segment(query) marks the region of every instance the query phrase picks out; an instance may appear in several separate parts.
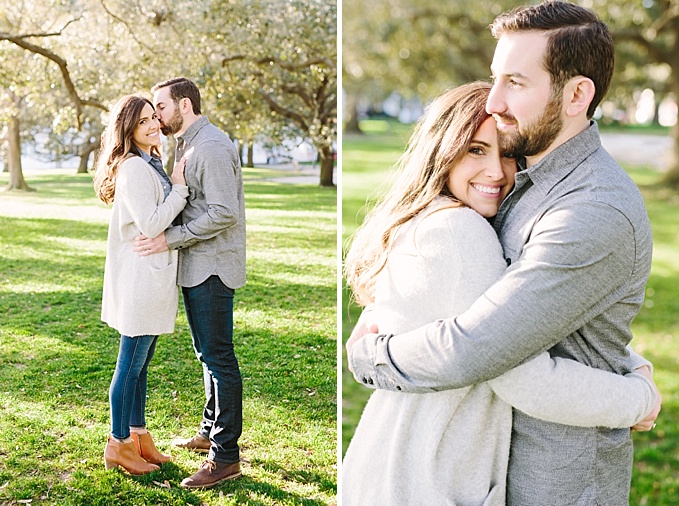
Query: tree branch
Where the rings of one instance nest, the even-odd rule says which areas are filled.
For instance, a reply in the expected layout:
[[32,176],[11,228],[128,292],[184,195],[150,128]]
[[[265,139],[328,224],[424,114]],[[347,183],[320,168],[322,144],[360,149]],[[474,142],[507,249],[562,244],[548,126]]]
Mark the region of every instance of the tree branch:
[[667,26],[675,23],[679,17],[679,3],[675,2],[670,2],[666,9],[663,10],[661,16],[654,20],[650,26],[647,30],[653,34],[657,34],[664,30]]
[[303,116],[287,109],[279,105],[274,99],[274,98],[264,91],[265,90],[260,89],[259,92],[260,96],[264,99],[272,110],[282,116],[291,120],[295,123],[301,128],[304,133],[308,132],[309,128]]
[[614,40],[627,41],[633,42],[646,49],[652,58],[659,63],[665,63],[669,62],[672,56],[670,52],[666,51],[654,44],[643,36],[638,30],[633,29],[631,30],[621,30],[613,31],[612,34]]
[[84,105],[90,105],[101,109],[107,112],[107,107],[97,101],[91,100],[83,101],[78,94],[67,67],[67,62],[61,57],[55,53],[41,46],[39,46],[27,41],[23,38],[0,32],[0,40],[6,40],[26,50],[43,56],[56,63],[60,70],[67,90],[75,106],[78,126],[79,131],[82,126],[82,109]]
[[271,56],[256,58],[251,58],[243,54],[239,54],[228,56],[222,58],[222,67],[233,61],[249,60],[258,65],[266,65],[272,62],[284,69],[292,71],[310,67],[314,65],[319,65],[326,66],[330,68],[334,68],[334,62],[328,58],[323,58],[321,57],[312,59],[297,63],[293,63],[287,62],[279,58]]
[[282,84],[281,87],[282,90],[287,93],[298,96],[309,108],[314,108],[314,101],[312,97],[308,94],[304,87],[303,87],[298,84]]
[[59,30],[55,32],[50,32],[32,33],[19,35],[15,35],[16,39],[36,38],[40,38],[58,36],[62,35],[62,33],[71,23],[79,21],[83,17],[81,16],[70,20]]
[[101,0],[100,2],[103,8],[108,15],[115,20],[123,25],[128,31],[135,42],[141,47],[152,53],[155,51],[150,47],[141,42],[137,37],[134,31],[130,27],[126,21],[115,14],[106,7],[104,0]]

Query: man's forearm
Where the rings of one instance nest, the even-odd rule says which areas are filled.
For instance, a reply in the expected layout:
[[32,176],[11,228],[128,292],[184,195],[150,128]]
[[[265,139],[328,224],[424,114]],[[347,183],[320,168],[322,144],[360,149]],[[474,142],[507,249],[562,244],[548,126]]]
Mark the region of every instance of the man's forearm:
[[545,232],[545,245],[538,233],[519,261],[512,265],[499,282],[494,285],[465,312],[456,318],[438,321],[410,332],[390,337],[372,338],[353,349],[350,360],[357,378],[379,388],[407,391],[430,389],[460,388],[496,377],[529,358],[548,349],[589,322],[612,304],[631,273],[633,241],[628,222],[613,214],[606,222],[608,234],[584,221],[570,224],[567,236],[562,239],[557,233]]
[[165,233],[167,242],[170,249],[178,249],[190,246],[199,242],[211,239],[230,227],[238,223],[238,219],[231,210],[227,208],[223,208],[218,211],[210,210],[197,218],[179,226],[173,226],[168,228]]
[[[355,342],[348,354],[349,367],[353,372],[356,380],[369,388],[416,393],[427,393],[436,391],[432,388],[418,385],[410,381],[399,371],[395,368],[388,354],[388,344],[393,335],[377,334],[367,334]],[[374,375],[375,368],[379,368],[380,374]]]

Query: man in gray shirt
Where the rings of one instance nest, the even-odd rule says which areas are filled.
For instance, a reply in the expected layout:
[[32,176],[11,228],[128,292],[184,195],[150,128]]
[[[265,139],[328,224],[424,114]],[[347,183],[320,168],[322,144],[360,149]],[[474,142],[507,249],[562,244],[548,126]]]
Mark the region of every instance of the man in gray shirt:
[[[574,359],[593,367],[624,374],[637,365],[628,352],[631,322],[641,307],[650,270],[652,243],[651,230],[641,194],[628,176],[601,146],[597,125],[590,119],[609,87],[615,58],[609,28],[589,10],[566,2],[547,2],[500,15],[490,27],[498,41],[491,67],[494,83],[486,108],[495,118],[507,149],[526,158],[513,190],[502,204],[494,222],[508,265],[505,275],[464,313],[399,336],[370,334],[360,320],[347,345],[350,366],[357,380],[376,388],[415,392],[461,387],[491,379],[546,349],[554,356]],[[572,427],[537,420],[515,410],[509,473],[507,504],[517,506],[628,505],[633,451],[629,430]],[[651,424],[659,409],[658,405],[645,424]]]
[[177,139],[177,159],[186,158],[185,176],[189,192],[186,206],[180,215],[180,224],[169,228],[157,238],[137,237],[134,250],[143,255],[171,249],[179,249],[178,283],[181,287],[195,352],[203,368],[206,402],[200,429],[193,438],[175,441],[172,445],[208,454],[208,458],[194,475],[181,481],[184,488],[206,488],[241,475],[238,440],[242,431],[242,382],[238,363],[233,348],[233,299],[235,290],[245,285],[245,215],[243,181],[238,153],[230,139],[201,115],[200,94],[195,84],[186,78],[176,78],[154,85],[154,102],[164,135],[174,134]]

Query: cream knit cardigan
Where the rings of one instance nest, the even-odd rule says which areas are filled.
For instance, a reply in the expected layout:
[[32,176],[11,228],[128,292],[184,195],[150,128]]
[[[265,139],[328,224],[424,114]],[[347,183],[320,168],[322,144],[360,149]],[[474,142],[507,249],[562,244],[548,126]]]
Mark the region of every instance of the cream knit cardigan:
[[[546,352],[488,382],[459,389],[421,394],[376,390],[370,398],[343,461],[341,498],[343,506],[501,506],[505,504],[506,480],[510,444],[513,406],[537,418],[564,424],[586,426],[629,427],[646,416],[653,406],[656,394],[650,382],[638,374],[620,376],[560,358],[553,359]],[[469,208],[450,208],[431,212],[440,201],[403,226],[377,279],[374,308],[369,317],[377,323],[381,332],[402,334],[432,321],[462,313],[500,276],[506,267],[496,234],[484,218]]]
[[101,319],[122,334],[127,336],[156,335],[173,332],[177,311],[178,300],[177,275],[177,251],[173,250],[142,257],[132,250],[135,236],[142,234],[148,237],[156,237],[165,230],[184,207],[188,193],[187,186],[174,184],[169,195],[165,199],[159,176],[151,166],[138,156],[132,156],[121,163],[118,169],[113,207],[109,226],[104,281]]

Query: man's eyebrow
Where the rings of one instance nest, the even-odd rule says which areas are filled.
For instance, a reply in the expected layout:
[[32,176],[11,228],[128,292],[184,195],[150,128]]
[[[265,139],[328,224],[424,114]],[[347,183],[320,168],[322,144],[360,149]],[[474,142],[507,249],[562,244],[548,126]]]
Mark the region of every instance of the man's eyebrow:
[[513,78],[527,80],[528,78],[527,76],[519,72],[506,72],[501,75],[502,77],[509,78]]
[[498,76],[493,69],[492,64],[490,68],[492,78],[493,77],[495,78],[502,77],[518,78],[523,79],[528,79],[526,75],[525,75],[520,72],[506,72],[502,73]]

